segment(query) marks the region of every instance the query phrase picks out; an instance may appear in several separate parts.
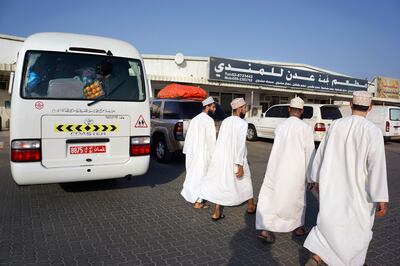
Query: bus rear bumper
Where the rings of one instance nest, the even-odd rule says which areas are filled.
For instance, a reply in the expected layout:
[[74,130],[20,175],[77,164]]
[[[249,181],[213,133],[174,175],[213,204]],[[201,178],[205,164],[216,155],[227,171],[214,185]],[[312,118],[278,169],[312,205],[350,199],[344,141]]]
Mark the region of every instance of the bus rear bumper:
[[130,157],[129,161],[123,164],[122,164],[87,166],[73,167],[47,168],[42,165],[41,162],[25,163],[18,163],[10,162],[12,176],[15,182],[19,185],[28,185],[39,184],[71,182],[86,181],[106,179],[121,178],[127,176],[133,176],[142,175],[146,173],[148,169],[150,160],[150,155],[144,156]]

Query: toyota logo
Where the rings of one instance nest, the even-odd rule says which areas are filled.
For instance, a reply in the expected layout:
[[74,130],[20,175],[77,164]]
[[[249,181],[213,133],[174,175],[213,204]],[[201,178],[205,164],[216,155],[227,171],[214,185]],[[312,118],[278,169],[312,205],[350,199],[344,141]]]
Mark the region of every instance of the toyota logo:
[[88,118],[84,120],[84,122],[86,125],[90,125],[94,124],[94,120],[90,118]]

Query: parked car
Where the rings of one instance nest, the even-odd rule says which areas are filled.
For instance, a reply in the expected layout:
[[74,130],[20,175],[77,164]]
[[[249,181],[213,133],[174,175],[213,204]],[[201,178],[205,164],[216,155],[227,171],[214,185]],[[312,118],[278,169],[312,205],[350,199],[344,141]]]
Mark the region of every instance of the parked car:
[[[288,110],[289,104],[279,104],[271,107],[259,117],[250,117],[245,119],[249,124],[248,128],[247,139],[251,141],[256,141],[258,137],[273,139],[276,127],[282,122],[289,117],[289,112]],[[325,104],[305,104],[302,119],[312,127],[314,131],[314,139],[317,143],[321,141],[326,131],[334,120],[341,118],[343,117],[337,105]]]
[[[400,140],[400,107],[394,106],[373,106],[371,110],[368,114],[366,118],[372,122],[381,129],[383,136],[385,141],[396,140]],[[351,109],[349,105],[340,106],[340,110],[343,116],[347,116],[351,115]]]
[[[202,105],[201,101],[184,99],[155,99],[151,101],[151,140],[153,153],[158,161],[163,163],[167,163],[173,160],[174,156],[178,153],[182,152],[185,136],[191,119],[201,112],[202,112]],[[214,115],[211,115],[215,121],[217,130],[218,130],[221,123],[226,116],[219,104],[216,104],[217,109]]]

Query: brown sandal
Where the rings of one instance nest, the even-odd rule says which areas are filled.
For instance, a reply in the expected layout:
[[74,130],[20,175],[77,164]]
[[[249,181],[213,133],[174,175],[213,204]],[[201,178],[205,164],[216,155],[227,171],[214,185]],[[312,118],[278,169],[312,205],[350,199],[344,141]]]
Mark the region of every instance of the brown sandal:
[[258,236],[258,238],[260,238],[264,243],[271,244],[275,242],[275,237],[270,233],[268,233],[268,236],[265,236],[260,233]]
[[[303,237],[308,235],[309,231],[307,230],[305,229],[307,228],[301,227],[298,228],[293,231],[293,235],[297,237]],[[301,233],[298,233],[298,231],[301,231]]]
[[216,218],[212,217],[211,216],[212,220],[213,221],[215,222],[222,219],[225,218],[225,215],[221,213],[219,216],[219,217]]
[[306,263],[305,266],[320,266],[322,264],[321,260],[319,261],[313,256],[311,256]]
[[254,209],[252,210],[247,209],[247,214],[251,214],[249,215],[254,214],[255,214],[257,209],[257,205],[254,205]]
[[198,203],[200,204],[195,203],[194,206],[195,209],[208,209],[209,207],[210,206],[205,203]]

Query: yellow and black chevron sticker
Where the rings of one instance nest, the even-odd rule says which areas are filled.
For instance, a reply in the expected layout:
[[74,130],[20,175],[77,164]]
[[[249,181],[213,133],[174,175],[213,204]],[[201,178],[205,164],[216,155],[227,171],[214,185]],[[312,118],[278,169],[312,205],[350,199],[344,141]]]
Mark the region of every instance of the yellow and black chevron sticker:
[[106,124],[95,125],[77,124],[56,124],[55,127],[55,131],[58,132],[116,132],[120,129],[118,125]]

